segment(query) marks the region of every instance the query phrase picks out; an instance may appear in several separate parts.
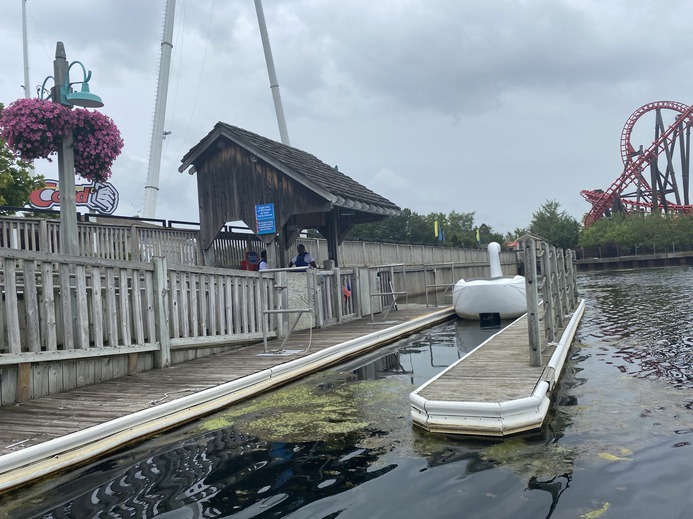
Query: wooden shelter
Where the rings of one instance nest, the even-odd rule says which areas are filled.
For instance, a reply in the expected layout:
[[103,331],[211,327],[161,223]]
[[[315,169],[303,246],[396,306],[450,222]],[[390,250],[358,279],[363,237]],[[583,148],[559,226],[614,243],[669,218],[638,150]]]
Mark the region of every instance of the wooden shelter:
[[[251,229],[255,230],[262,241],[268,244],[277,238],[279,245],[278,265],[287,266],[286,254],[303,229],[316,229],[327,239],[329,258],[339,267],[338,247],[354,224],[377,221],[401,213],[398,206],[306,152],[219,121],[211,131],[183,157],[179,171],[197,175],[200,227],[200,244],[206,259],[211,257],[208,252],[217,234],[227,222],[241,220]],[[273,228],[268,232],[266,222],[258,222],[258,207],[268,207],[270,203],[273,210]]]

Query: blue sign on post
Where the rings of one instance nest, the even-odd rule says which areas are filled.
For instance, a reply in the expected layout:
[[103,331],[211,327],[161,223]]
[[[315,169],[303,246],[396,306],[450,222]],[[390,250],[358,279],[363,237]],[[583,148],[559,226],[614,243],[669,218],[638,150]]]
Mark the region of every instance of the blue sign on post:
[[276,234],[275,215],[273,202],[268,204],[255,205],[256,217],[256,234],[260,235],[265,234]]

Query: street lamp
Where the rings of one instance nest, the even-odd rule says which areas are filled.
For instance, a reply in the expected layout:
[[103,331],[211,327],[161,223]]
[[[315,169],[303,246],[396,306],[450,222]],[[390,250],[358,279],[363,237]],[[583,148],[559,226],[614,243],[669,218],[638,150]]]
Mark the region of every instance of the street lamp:
[[[41,96],[46,92],[45,85],[48,80],[52,78],[54,83],[51,94],[51,100],[69,108],[76,106],[91,108],[103,107],[103,103],[100,97],[90,92],[88,83],[91,77],[91,71],[87,71],[82,63],[78,62],[68,63],[63,42],[57,42],[54,64],[54,75],[45,79],[40,91]],[[58,158],[60,201],[60,249],[62,254],[79,255],[76,208],[75,175],[73,140],[73,135],[70,131],[68,135],[63,136],[61,145],[58,149]],[[75,65],[79,65],[84,75],[83,80],[71,83],[69,78],[70,70]],[[77,92],[73,91],[72,85],[81,84],[81,90]]]

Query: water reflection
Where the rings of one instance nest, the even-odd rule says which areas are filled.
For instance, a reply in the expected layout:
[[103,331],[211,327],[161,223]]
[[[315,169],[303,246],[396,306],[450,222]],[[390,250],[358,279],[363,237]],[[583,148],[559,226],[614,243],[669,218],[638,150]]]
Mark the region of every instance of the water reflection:
[[60,505],[24,514],[16,509],[14,517],[153,517],[177,510],[177,517],[219,517],[231,514],[235,517],[281,517],[316,499],[321,499],[363,484],[392,470],[396,465],[374,466],[380,453],[361,449],[337,448],[324,442],[302,443],[267,442],[244,436],[231,429],[224,429],[190,440],[175,448],[157,450],[145,459],[111,462],[97,465],[70,483],[58,486],[52,493],[41,498],[61,501]]
[[[583,274],[581,281],[588,286],[590,303],[588,307],[589,326],[588,337],[598,341],[608,348],[596,354],[625,374],[648,379],[664,379],[680,388],[693,388],[693,327],[688,317],[693,311],[693,300],[691,296],[691,286],[693,282],[693,270],[689,267],[625,271],[606,274]],[[610,348],[615,348],[615,354],[611,354]]]

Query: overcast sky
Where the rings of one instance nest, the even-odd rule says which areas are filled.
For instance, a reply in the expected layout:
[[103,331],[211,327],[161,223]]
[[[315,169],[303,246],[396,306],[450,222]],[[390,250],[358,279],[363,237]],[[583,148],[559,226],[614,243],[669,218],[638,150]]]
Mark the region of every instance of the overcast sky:
[[[635,110],[649,102],[663,100],[693,103],[693,2],[682,0],[346,0],[263,0],[263,5],[291,144],[314,155],[400,206],[424,215],[433,212],[474,212],[476,224],[485,223],[502,233],[530,224],[532,214],[547,200],[557,200],[566,212],[579,219],[590,209],[579,190],[609,187],[622,171],[619,142],[624,123]],[[165,130],[172,132],[164,141],[156,217],[198,222],[196,179],[177,170],[183,155],[221,120],[280,142],[254,0],[177,0]],[[120,192],[119,215],[142,215],[164,15],[164,0],[26,0],[31,94],[52,72],[56,41],[64,41],[68,60],[82,62],[93,74],[90,86],[106,102],[101,111],[113,119],[123,135],[125,147],[114,166],[112,182]],[[0,21],[0,101],[6,105],[23,95],[22,0],[3,0]],[[635,128],[645,148],[653,141],[654,126],[643,119]],[[57,178],[57,164],[39,161],[36,170],[49,178]]]

